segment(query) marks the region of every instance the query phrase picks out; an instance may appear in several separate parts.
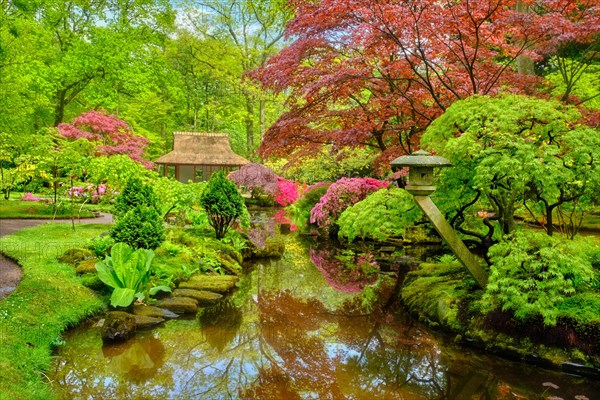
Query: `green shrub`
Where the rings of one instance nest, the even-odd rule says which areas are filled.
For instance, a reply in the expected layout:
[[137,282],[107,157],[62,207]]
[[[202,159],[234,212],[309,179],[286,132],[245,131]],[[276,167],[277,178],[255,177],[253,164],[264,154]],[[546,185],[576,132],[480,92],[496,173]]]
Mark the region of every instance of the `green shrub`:
[[362,239],[369,238],[384,242],[390,237],[404,236],[404,229],[412,225],[423,216],[410,194],[403,189],[394,188],[387,190],[380,190],[371,194],[361,201],[344,210],[337,221],[339,227],[338,236],[351,242],[358,237]]
[[111,305],[114,307],[127,307],[132,304],[135,298],[143,300],[148,292],[151,296],[160,290],[171,292],[169,287],[160,286],[149,289],[148,286],[151,271],[150,270],[154,255],[153,250],[139,249],[135,250],[125,243],[117,243],[112,247],[110,256],[106,256],[105,260],[97,263],[96,268],[100,280],[113,289],[111,297]]
[[301,230],[305,231],[310,230],[311,227],[317,229],[317,224],[310,224],[310,219],[311,211],[325,194],[330,185],[329,183],[321,183],[310,187],[305,191],[302,197],[289,207],[293,221]]
[[517,319],[525,320],[530,317],[542,316],[545,324],[555,325],[559,311],[558,307],[567,297],[590,290],[594,273],[590,260],[577,243],[571,240],[563,240],[538,232],[515,232],[510,238],[491,247],[489,252],[492,264],[490,278],[481,302],[483,311],[490,311],[500,308],[504,311],[512,311]]
[[123,242],[135,248],[154,249],[158,247],[163,242],[165,238],[163,222],[155,208],[143,205],[137,205],[119,218],[109,233],[116,242]]
[[90,240],[87,246],[96,256],[96,257],[101,258],[108,254],[109,254],[111,248],[115,243],[114,239],[110,235],[106,235],[95,238]]
[[142,205],[159,210],[157,198],[152,187],[144,183],[138,178],[134,177],[134,178],[129,179],[123,191],[116,199],[114,206],[114,216],[118,219],[137,206]]
[[200,203],[207,213],[210,224],[214,229],[216,234],[217,240],[223,238],[231,225],[236,219],[241,218],[248,213],[242,197],[239,193],[235,184],[227,179],[223,171],[219,171],[211,176],[207,186],[200,198]]

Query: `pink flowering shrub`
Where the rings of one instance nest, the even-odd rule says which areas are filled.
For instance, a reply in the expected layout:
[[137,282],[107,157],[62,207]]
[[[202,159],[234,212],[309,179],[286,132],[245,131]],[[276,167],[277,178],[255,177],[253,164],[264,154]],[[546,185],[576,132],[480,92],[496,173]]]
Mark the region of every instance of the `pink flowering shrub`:
[[330,228],[345,209],[354,204],[364,199],[371,193],[388,186],[390,182],[386,182],[371,178],[342,178],[329,186],[326,193],[312,209],[310,219],[310,223],[316,223],[318,227],[328,233],[330,233]]
[[24,193],[20,198],[20,200],[26,201],[30,201],[37,202],[41,200],[41,199],[35,196],[30,192],[29,192]]
[[379,265],[375,262],[372,254],[362,254],[358,255],[352,254],[337,254],[331,250],[317,250],[310,248],[310,258],[315,267],[320,270],[329,285],[339,291],[347,293],[354,293],[361,292],[368,285],[375,283],[378,277]]
[[287,206],[294,203],[299,197],[299,188],[297,182],[287,180],[283,178],[279,177],[278,180],[278,192],[274,202],[282,206]]
[[143,152],[150,142],[147,138],[134,135],[131,129],[127,123],[113,115],[109,114],[105,111],[99,111],[91,110],[91,111],[83,113],[74,119],[72,123],[62,123],[58,125],[58,129],[61,135],[66,138],[75,140],[80,139],[85,139],[96,144],[96,150],[99,155],[104,155],[125,154],[133,160],[140,163],[150,170],[154,164],[143,159]]
[[253,197],[263,194],[265,194],[275,198],[279,190],[278,183],[278,177],[273,170],[258,163],[252,163],[244,166],[237,170],[232,172],[228,175],[228,179],[234,182],[239,188],[243,188],[251,193]]
[[107,194],[107,186],[104,184],[95,185],[91,184],[87,184],[86,186],[74,186],[69,189],[68,193],[69,197],[75,197],[85,199],[90,201],[93,203],[98,203],[103,195]]

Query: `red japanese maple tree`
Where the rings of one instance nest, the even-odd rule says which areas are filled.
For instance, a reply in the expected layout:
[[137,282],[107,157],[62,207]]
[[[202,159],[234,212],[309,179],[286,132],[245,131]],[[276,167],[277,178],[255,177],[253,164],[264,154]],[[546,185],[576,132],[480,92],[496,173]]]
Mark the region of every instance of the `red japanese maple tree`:
[[58,125],[58,129],[62,136],[69,139],[85,139],[96,144],[96,150],[99,155],[125,154],[133,160],[142,164],[147,168],[152,168],[153,163],[143,159],[143,152],[150,142],[147,138],[134,135],[129,125],[124,121],[105,111],[98,111],[92,110],[83,113],[74,119],[72,123],[62,123]]
[[[290,0],[296,16],[287,27],[287,36],[294,39],[291,44],[269,60],[267,64],[251,73],[252,77],[276,92],[286,92],[288,110],[266,133],[259,151],[264,156],[287,155],[300,148],[299,155],[316,152],[325,142],[337,146],[370,146],[383,152],[377,161],[386,165],[393,157],[413,151],[423,130],[454,101],[476,94],[495,94],[501,90],[533,94],[539,77],[517,72],[515,60],[521,56],[537,59],[569,40],[593,40],[589,30],[598,32],[598,7],[593,0],[541,0],[537,1],[495,0],[322,0]],[[516,9],[517,2],[529,7],[529,12],[521,12]]]

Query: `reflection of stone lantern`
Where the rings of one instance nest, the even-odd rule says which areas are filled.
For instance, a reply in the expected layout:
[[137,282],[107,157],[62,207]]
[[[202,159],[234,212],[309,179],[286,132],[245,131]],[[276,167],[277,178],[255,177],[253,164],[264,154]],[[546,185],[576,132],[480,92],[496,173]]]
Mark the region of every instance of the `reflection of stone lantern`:
[[434,177],[433,172],[434,167],[445,167],[453,165],[448,160],[443,157],[437,156],[433,156],[425,150],[420,150],[408,155],[399,157],[392,161],[392,167],[409,167],[409,184],[405,189],[410,193],[416,196],[427,196],[434,192],[436,188],[432,186]]
[[453,165],[446,159],[439,156],[433,156],[429,153],[423,150],[419,150],[409,155],[399,157],[391,162],[392,167],[409,167],[409,185],[406,186],[406,190],[413,195],[418,205],[434,226],[437,231],[461,262],[469,271],[481,287],[485,287],[487,280],[487,274],[481,266],[480,262],[468,249],[441,213],[429,196],[436,188],[433,184],[433,173],[434,167],[445,167]]

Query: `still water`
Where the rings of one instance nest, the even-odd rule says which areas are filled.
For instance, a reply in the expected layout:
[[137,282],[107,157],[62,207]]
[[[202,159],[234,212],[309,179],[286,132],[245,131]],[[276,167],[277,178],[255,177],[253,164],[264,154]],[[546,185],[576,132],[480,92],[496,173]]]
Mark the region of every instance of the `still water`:
[[600,383],[497,358],[453,345],[451,338],[432,333],[400,312],[362,315],[350,306],[361,303],[361,293],[336,286],[323,268],[316,268],[311,261],[311,249],[294,235],[289,235],[285,258],[279,261],[257,263],[242,280],[240,287],[229,301],[200,313],[197,317],[169,321],[154,329],[140,332],[126,343],[103,346],[99,331],[91,322],[67,333],[64,338],[65,344],[59,347],[50,376],[58,397],[66,399],[227,399],[231,398],[278,399],[600,399]]

